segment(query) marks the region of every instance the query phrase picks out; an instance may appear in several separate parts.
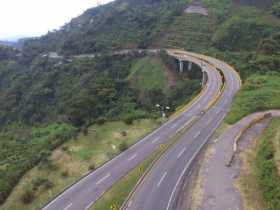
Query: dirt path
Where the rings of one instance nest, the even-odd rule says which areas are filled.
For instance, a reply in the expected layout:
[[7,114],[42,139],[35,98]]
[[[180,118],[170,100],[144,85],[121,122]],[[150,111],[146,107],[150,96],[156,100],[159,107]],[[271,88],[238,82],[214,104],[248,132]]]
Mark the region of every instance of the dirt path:
[[[235,183],[239,175],[242,162],[237,154],[230,168],[226,164],[233,152],[233,148],[234,140],[242,128],[251,123],[251,121],[264,114],[263,112],[250,115],[244,118],[232,126],[218,139],[211,145],[206,153],[206,157],[201,166],[194,191],[196,192],[194,204],[191,209],[208,210],[243,210],[242,199],[238,190],[235,185]],[[238,146],[238,153],[243,151],[250,146],[250,145],[263,131],[269,123],[270,119],[265,119],[248,129],[241,137]],[[274,116],[280,116],[280,111],[275,110],[269,112]]]

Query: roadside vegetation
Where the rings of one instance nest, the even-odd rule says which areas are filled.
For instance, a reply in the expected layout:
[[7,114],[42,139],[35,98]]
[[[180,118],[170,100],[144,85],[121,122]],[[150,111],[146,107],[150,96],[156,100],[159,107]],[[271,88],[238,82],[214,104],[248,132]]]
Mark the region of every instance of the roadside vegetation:
[[241,91],[237,95],[234,101],[229,114],[226,119],[226,123],[233,124],[242,118],[252,113],[259,111],[263,111],[271,109],[275,109],[280,107],[280,73],[272,73],[271,74],[261,75],[253,75],[248,77]]
[[238,183],[238,187],[240,188],[244,201],[244,208],[251,210],[272,210],[279,209],[280,207],[279,199],[280,195],[280,166],[279,162],[280,158],[280,148],[279,144],[280,140],[279,130],[280,126],[280,118],[274,118],[261,136],[255,141],[254,141],[252,146],[242,154],[242,160],[243,164],[240,176]]
[[279,143],[280,137],[279,133],[280,123],[280,118],[273,120],[271,124],[268,128],[264,133],[260,140],[261,141],[257,151],[256,162],[256,175],[257,181],[259,185],[266,205],[266,209],[270,209],[272,210],[276,209],[280,209],[280,204],[279,200],[280,196],[280,170],[279,163],[280,155],[279,157],[280,151]]
[[120,121],[112,122],[108,122],[102,125],[95,125],[91,126],[85,131],[80,133],[76,139],[72,139],[55,150],[45,161],[29,171],[27,174],[25,174],[1,208],[7,210],[14,210],[18,209],[25,210],[36,210],[68,186],[89,172],[94,170],[121,152],[129,146],[133,144],[140,138],[150,132],[162,123],[159,121],[147,119],[142,120],[136,120],[132,125],[128,125]]
[[137,182],[142,176],[159,154],[158,150],[131,171],[125,176],[118,181],[118,182],[114,184],[112,188],[107,191],[92,207],[91,210],[102,210],[119,209],[123,204],[125,200],[128,196],[131,191],[134,187]]
[[[6,46],[1,51],[7,58],[0,62],[0,130],[1,139],[0,144],[0,203],[3,203],[23,175],[30,169],[39,164],[48,163],[48,158],[52,155],[52,151],[64,143],[76,137],[79,131],[86,134],[90,125],[101,125],[107,122],[122,121],[129,126],[139,119],[155,119],[160,117],[160,110],[154,105],[159,104],[172,107],[169,114],[173,112],[180,103],[188,101],[199,88],[199,74],[192,78],[192,74],[186,73],[180,78],[176,69],[168,69],[169,73],[174,77],[173,85],[169,85],[168,76],[164,71],[168,68],[159,56],[148,56],[140,54],[129,54],[122,56],[111,56],[107,55],[93,59],[51,59],[42,55],[37,57],[30,64],[22,57],[20,61],[15,58],[18,52]],[[75,154],[83,159],[96,158],[94,151],[86,150],[80,151]],[[155,71],[154,75],[160,73],[162,77],[154,77],[154,81],[147,82],[148,74],[147,70]],[[25,203],[29,202],[33,199],[29,191],[26,196]],[[129,146],[124,143],[119,146],[123,151]],[[160,80],[160,85],[153,85],[156,79]],[[104,154],[109,152],[106,147],[102,149]],[[145,83],[144,92],[139,88]],[[183,88],[188,90],[183,92]]]

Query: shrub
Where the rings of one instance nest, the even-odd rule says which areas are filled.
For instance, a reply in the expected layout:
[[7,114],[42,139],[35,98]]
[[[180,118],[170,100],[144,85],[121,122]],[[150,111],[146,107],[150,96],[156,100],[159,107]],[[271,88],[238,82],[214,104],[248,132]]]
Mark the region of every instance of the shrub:
[[58,166],[54,163],[52,159],[47,158],[47,159],[41,162],[40,168],[42,168],[52,171],[57,170]]
[[119,146],[119,150],[122,152],[128,149],[128,146],[126,142],[122,142]]
[[69,151],[69,147],[67,146],[63,146],[62,149],[62,151],[66,152]]
[[86,127],[82,127],[81,131],[86,137],[88,134],[88,128]]
[[127,136],[127,132],[126,131],[122,131],[121,134],[124,138],[125,137]]
[[96,122],[98,125],[102,125],[106,122],[106,118],[101,117],[97,119]]
[[125,118],[124,120],[125,124],[130,125],[134,124],[133,123],[133,119],[131,118]]
[[274,4],[272,8],[272,14],[278,17],[280,17],[280,2],[278,2]]
[[48,180],[49,179],[38,177],[32,180],[33,190],[35,191],[41,186],[45,184]]
[[66,170],[62,172],[61,175],[61,176],[65,178],[69,177],[69,172],[70,171]]
[[44,187],[47,191],[48,190],[54,187],[54,183],[52,181],[48,180],[44,183]]
[[22,203],[24,204],[28,204],[32,203],[35,197],[34,193],[35,194],[33,190],[27,189],[29,190],[27,190],[22,194],[21,199]]
[[94,171],[96,169],[95,164],[90,164],[88,168],[90,171]]

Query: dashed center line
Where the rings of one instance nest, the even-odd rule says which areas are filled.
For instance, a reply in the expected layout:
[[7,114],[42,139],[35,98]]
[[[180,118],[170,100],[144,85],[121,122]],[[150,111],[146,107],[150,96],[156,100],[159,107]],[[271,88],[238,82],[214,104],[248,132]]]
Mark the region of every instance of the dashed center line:
[[186,148],[185,146],[179,154],[178,153],[177,159],[179,159],[183,154],[186,150]]
[[97,180],[96,185],[98,185],[105,181],[107,179],[112,175],[110,174],[108,174],[102,178],[98,181]]
[[70,208],[72,208],[70,207],[74,204],[71,203],[70,204],[66,206],[63,210],[68,210]]
[[167,172],[165,172],[161,178],[157,185],[157,187],[161,187],[160,186],[167,174]]
[[152,142],[153,144],[160,140],[160,137],[156,137]]
[[209,125],[212,121],[212,119],[210,119],[207,121],[207,125]]
[[128,161],[132,161],[134,159],[138,156],[137,152],[135,155],[131,156],[128,160]]
[[202,132],[198,132],[194,137],[195,138],[197,138],[201,133]]
[[173,129],[178,125],[176,124],[174,124],[170,127]]
[[176,130],[176,133],[178,133],[183,129],[180,128]]

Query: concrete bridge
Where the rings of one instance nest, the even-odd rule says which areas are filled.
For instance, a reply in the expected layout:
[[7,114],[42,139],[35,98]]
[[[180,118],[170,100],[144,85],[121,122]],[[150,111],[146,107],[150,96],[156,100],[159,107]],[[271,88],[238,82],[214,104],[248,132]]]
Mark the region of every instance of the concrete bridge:
[[[185,68],[183,67],[187,64],[187,71],[191,71],[193,67],[193,63],[197,63],[193,57],[184,55],[181,54],[177,51],[166,49],[167,54],[173,57],[178,60],[179,70],[180,73],[183,73]],[[50,53],[42,55],[42,57],[48,57],[54,59],[64,59],[69,60],[73,59],[94,58],[99,57],[105,55],[105,53],[86,54],[74,55],[67,56],[59,55],[55,52],[50,52]],[[114,56],[115,55],[123,55],[136,53],[137,54],[141,54],[156,55],[160,53],[162,51],[159,49],[137,49],[133,50],[122,50],[109,53],[108,55]],[[202,61],[200,65],[198,66],[201,68],[202,72],[202,86],[206,85],[208,78],[207,79],[207,74],[205,70],[206,64]]]

